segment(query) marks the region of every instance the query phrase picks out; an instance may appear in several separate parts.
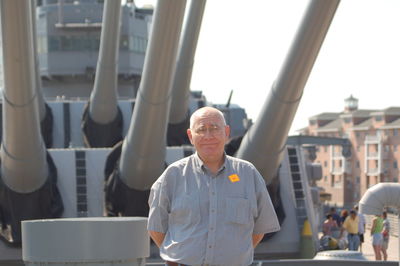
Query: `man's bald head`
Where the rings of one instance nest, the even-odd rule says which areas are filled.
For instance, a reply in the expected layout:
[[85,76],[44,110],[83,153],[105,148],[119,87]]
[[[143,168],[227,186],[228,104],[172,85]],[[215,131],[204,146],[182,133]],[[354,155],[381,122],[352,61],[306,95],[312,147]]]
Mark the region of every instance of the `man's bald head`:
[[206,116],[218,116],[225,127],[226,123],[223,113],[219,110],[213,107],[211,107],[205,106],[207,107],[203,107],[197,110],[191,115],[190,120],[190,129],[194,129],[193,128],[198,118]]

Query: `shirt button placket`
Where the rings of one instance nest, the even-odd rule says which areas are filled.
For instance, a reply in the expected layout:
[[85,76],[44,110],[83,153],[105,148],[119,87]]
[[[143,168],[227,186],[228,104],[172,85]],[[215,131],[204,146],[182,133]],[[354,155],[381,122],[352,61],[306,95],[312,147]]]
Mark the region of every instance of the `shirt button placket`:
[[210,201],[209,226],[207,244],[207,248],[205,260],[205,264],[211,264],[213,256],[215,245],[216,225],[217,211],[217,200],[216,181],[216,177],[211,177],[210,188]]

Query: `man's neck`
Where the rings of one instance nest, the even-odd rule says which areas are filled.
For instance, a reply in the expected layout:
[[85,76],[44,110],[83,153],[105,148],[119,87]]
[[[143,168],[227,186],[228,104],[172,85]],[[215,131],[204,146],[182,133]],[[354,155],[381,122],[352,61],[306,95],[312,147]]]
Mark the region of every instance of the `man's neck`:
[[224,163],[225,157],[223,156],[220,157],[222,158],[215,160],[206,160],[202,158],[199,156],[203,163],[213,174],[217,174],[219,170]]

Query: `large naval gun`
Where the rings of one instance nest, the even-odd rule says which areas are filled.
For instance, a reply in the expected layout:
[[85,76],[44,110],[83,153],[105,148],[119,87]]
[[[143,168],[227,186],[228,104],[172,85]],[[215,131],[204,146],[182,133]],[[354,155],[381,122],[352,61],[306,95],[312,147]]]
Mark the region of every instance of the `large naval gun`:
[[38,93],[38,88],[35,87],[36,81],[34,48],[32,30],[32,1],[0,1],[2,40],[8,40],[3,43],[3,59],[4,79],[3,102],[3,129],[1,149],[0,153],[1,165],[0,200],[0,217],[2,226],[1,235],[10,243],[19,243],[21,240],[20,221],[27,219],[52,218],[60,216],[63,210],[63,206],[57,185],[57,172],[51,157],[47,152],[41,134]]
[[[33,34],[27,22],[9,24],[24,25],[26,29],[3,30],[3,52],[14,58],[8,48],[19,49],[26,61],[23,68],[27,73],[16,78],[12,63],[4,57],[5,90],[3,104],[3,140],[1,158],[2,195],[8,200],[2,199],[0,205],[2,232],[11,227],[10,219],[19,208],[14,208],[7,191],[23,193],[31,205],[30,197],[46,187],[48,203],[38,207],[44,214],[32,214],[22,208],[20,217],[15,220],[56,217],[88,217],[108,215],[147,216],[148,189],[167,165],[194,152],[191,146],[167,146],[168,124],[185,124],[190,113],[207,103],[200,93],[189,93],[188,85],[205,1],[192,0],[183,23],[186,0],[164,0],[159,2],[154,13],[136,8],[132,2],[122,7],[120,18],[117,1],[107,0],[102,4],[92,0],[76,2],[43,0],[38,7],[37,18],[40,26],[54,24],[54,28],[38,29],[38,47],[43,93],[54,116],[52,149],[45,150],[40,132],[38,101],[34,77]],[[313,251],[317,250],[315,220],[306,164],[299,146],[285,146],[288,132],[305,84],[339,2],[338,0],[315,0],[310,3],[291,49],[259,119],[244,136],[237,155],[253,162],[267,181],[283,230],[266,238],[256,251],[256,257],[296,258],[300,256],[301,246],[300,234],[306,221],[310,222],[313,235]],[[122,140],[111,148],[85,143],[86,129],[81,130],[83,113],[101,127],[113,122],[120,111],[122,119]],[[152,20],[152,29],[146,55],[135,52],[138,42]],[[87,36],[98,37],[100,50],[99,60],[93,60],[92,42]],[[29,6],[17,6],[24,15],[7,14],[19,19],[33,13]],[[236,122],[230,114],[229,104],[221,108],[231,125]],[[113,35],[119,29],[121,33],[118,52],[117,41],[111,42],[107,34]],[[25,46],[11,45],[14,35],[23,37]],[[134,20],[145,29],[133,30],[125,22]],[[22,5],[23,0],[3,0],[1,5]],[[2,14],[2,28],[9,29],[8,24],[13,19]],[[25,82],[18,89],[9,91],[13,82]],[[243,135],[248,128],[237,128],[235,136]],[[18,140],[16,132],[24,132],[23,138]],[[179,108],[171,108],[171,101],[175,105],[183,103]],[[58,179],[49,176],[56,169]],[[18,229],[14,229],[14,239],[18,239]],[[56,95],[60,96],[53,101],[48,99]],[[112,101],[103,101],[109,94]],[[48,47],[43,47],[43,37]],[[119,19],[122,27],[117,29]],[[133,61],[137,67],[130,67]],[[73,98],[76,91],[79,97]]]

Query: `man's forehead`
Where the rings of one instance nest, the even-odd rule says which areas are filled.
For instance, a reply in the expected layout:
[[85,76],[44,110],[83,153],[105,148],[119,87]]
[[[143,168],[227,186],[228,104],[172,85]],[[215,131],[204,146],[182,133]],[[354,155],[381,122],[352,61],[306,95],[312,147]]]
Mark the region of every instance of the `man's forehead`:
[[195,117],[194,124],[197,125],[219,125],[223,124],[223,120],[219,114],[215,113],[202,113]]

